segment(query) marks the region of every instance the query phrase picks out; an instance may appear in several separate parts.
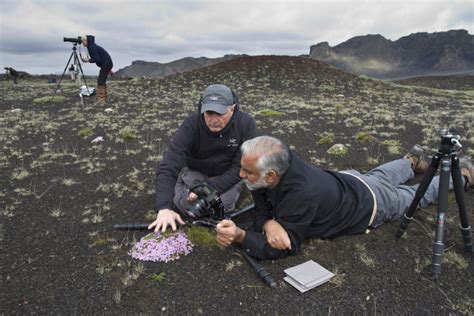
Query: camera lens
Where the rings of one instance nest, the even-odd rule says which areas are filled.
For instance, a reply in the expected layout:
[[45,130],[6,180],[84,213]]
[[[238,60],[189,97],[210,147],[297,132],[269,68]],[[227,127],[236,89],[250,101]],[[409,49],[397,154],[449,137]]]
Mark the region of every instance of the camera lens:
[[197,200],[195,204],[191,205],[186,209],[185,208],[185,212],[189,217],[193,218],[193,219],[202,217],[206,215],[206,203],[204,200],[200,199],[198,200]]

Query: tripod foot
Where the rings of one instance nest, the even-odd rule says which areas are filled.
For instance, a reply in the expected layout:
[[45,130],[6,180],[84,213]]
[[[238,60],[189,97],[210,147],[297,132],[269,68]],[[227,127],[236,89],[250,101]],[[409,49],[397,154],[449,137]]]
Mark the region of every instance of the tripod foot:
[[471,231],[471,227],[469,226],[466,228],[460,227],[463,239],[465,252],[466,251],[469,252],[474,252],[474,247],[472,243]]

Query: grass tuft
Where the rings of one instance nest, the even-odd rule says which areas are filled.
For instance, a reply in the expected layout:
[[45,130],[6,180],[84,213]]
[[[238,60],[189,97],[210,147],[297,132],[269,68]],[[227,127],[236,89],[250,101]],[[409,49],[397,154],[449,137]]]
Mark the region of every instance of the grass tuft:
[[257,115],[260,115],[266,117],[280,117],[284,115],[284,114],[285,113],[274,110],[268,109],[264,109],[258,112],[257,111]]
[[36,98],[33,101],[34,104],[44,104],[52,102],[57,103],[65,101],[65,97],[64,96],[60,96],[56,95],[58,96],[47,96]]
[[218,245],[215,236],[208,228],[199,226],[191,226],[191,227],[187,233],[188,238],[194,245],[206,247],[214,247]]
[[78,133],[78,135],[84,138],[92,135],[93,133],[93,132],[92,128],[88,127],[87,127],[80,129]]

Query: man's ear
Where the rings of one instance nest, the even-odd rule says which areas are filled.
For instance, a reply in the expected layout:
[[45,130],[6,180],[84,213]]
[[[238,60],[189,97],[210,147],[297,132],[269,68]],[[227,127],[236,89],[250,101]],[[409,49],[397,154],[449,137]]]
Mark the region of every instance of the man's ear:
[[266,176],[267,180],[266,180],[269,185],[272,186],[276,185],[277,184],[279,180],[279,176],[278,175],[274,170],[271,170],[267,172]]

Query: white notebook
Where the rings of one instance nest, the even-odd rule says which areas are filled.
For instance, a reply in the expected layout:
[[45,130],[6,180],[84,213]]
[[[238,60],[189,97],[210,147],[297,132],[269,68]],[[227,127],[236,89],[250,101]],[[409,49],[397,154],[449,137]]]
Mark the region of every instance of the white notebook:
[[302,293],[303,293],[330,280],[334,275],[334,274],[312,260],[306,262],[290,268],[283,270],[288,275],[283,279],[296,288]]

